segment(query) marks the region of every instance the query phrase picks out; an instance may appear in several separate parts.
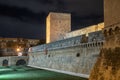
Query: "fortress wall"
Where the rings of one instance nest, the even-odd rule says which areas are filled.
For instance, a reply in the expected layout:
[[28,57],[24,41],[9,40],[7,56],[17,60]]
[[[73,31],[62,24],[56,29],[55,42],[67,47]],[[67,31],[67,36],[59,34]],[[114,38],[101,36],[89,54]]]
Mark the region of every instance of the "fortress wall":
[[[79,76],[83,77],[87,77],[88,78],[91,70],[97,59],[101,49],[104,42],[104,36],[102,35],[102,31],[95,31],[97,32],[89,33],[89,36],[87,37],[83,35],[66,39],[62,40],[61,40],[47,44],[45,44],[33,47],[30,48],[29,59],[28,65],[34,67],[38,67],[44,69],[52,70],[69,74],[69,73],[73,75],[73,74]],[[83,74],[87,76],[80,75]],[[92,39],[96,38],[95,39],[95,40]]]
[[104,37],[102,33],[102,31],[98,31],[94,32],[88,34],[90,35],[87,37],[84,35],[79,36],[66,39],[62,40],[61,40],[47,44],[40,45],[33,47],[30,48],[29,51],[30,52],[42,51],[49,50],[58,49],[70,47],[74,46],[81,45],[81,43],[85,43],[86,45],[86,43],[99,42],[104,41]]
[[96,43],[86,43],[86,44],[84,43],[80,45],[74,46],[58,49],[48,50],[46,55],[46,51],[35,52],[29,53],[29,61],[28,65],[31,66],[35,67],[36,65],[36,67],[45,68],[57,70],[68,72],[70,72],[74,73],[78,76],[80,74],[84,74],[89,75],[92,68],[96,61],[96,59],[97,59],[101,48],[103,44],[103,42],[100,42]]
[[10,56],[8,57],[0,57],[0,66],[3,66],[3,61],[6,60],[8,61],[8,66],[12,66],[17,64],[15,63],[19,60],[21,60],[21,59],[26,61],[27,64],[28,62],[28,57],[24,56],[19,57],[17,56]]
[[88,34],[92,32],[101,31],[104,27],[104,23],[100,23],[96,25],[88,26],[88,27],[77,30],[67,33],[64,37],[65,39],[68,38],[69,38],[82,35],[85,34],[87,37],[88,35]]
[[94,42],[106,40],[104,38],[104,34],[103,36],[102,31],[97,31],[95,32],[89,33],[88,36],[89,34],[88,38],[88,42]]

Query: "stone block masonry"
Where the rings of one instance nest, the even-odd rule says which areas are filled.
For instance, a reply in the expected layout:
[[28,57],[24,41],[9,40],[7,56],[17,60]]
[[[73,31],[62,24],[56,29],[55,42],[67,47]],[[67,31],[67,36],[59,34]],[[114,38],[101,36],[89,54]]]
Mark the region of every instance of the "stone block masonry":
[[105,38],[105,42],[102,49],[101,49],[99,58],[98,58],[96,63],[92,71],[91,72],[90,79],[88,80],[120,80],[120,59],[119,61],[120,57],[120,0],[104,0],[104,15],[105,27],[103,31]]
[[69,32],[70,30],[71,32],[71,14],[65,13],[56,13],[53,12],[49,13],[49,14],[46,20],[46,43],[48,43],[63,39],[65,37],[62,37],[66,35],[65,34]]
[[[91,70],[96,61],[96,59],[97,59],[101,48],[103,44],[103,42],[97,42],[101,44],[97,44],[94,42],[92,43],[86,43],[85,45],[85,43],[78,45],[74,46],[74,45],[69,47],[57,49],[52,49],[47,51],[47,55],[45,51],[41,51],[29,53],[29,61],[28,65],[31,66],[36,67],[34,66],[38,67],[51,70],[67,73],[71,73],[77,76],[86,77],[88,78]],[[81,76],[81,74],[88,75],[86,76]]]
[[120,22],[119,24],[115,24],[110,28],[106,28],[104,31],[105,38],[105,42],[102,49],[101,49],[99,58],[98,58],[96,63],[92,71],[91,72],[90,80],[120,80],[120,60],[119,62],[120,56]]
[[105,27],[109,27],[109,26],[120,22],[120,0],[113,0],[115,1],[111,0],[104,0],[104,15]]
[[[96,61],[96,60],[98,57],[100,50],[101,49],[104,42],[104,36],[103,36],[101,31],[97,31],[92,33],[91,34],[90,32],[88,37],[83,36],[79,36],[66,39],[57,41],[47,44],[45,44],[33,47],[30,48],[29,58],[29,62],[28,65],[30,66],[44,69],[51,70],[59,72],[65,73],[82,77],[88,78],[91,70]],[[85,42],[84,40],[85,38]]]

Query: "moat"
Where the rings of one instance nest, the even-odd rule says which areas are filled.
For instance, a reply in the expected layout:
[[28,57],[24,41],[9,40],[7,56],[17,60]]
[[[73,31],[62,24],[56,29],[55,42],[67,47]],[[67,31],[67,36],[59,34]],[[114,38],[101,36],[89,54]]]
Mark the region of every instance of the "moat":
[[0,80],[89,80],[87,79],[78,77],[65,74],[54,72],[41,69],[38,69],[30,67],[24,66],[9,66],[5,67],[0,67]]

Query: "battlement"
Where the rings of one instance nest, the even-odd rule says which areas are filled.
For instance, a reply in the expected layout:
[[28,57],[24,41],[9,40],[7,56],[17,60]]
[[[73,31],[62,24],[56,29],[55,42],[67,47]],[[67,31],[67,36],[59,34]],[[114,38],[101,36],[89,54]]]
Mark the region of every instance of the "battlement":
[[57,41],[50,43],[37,46],[29,48],[32,49],[31,52],[43,51],[48,50],[60,49],[69,47],[80,46],[83,48],[86,47],[95,47],[103,45],[104,39],[104,35],[103,37],[102,31],[98,31],[90,33],[89,32],[89,36],[86,36],[82,35],[70,38],[62,40]]

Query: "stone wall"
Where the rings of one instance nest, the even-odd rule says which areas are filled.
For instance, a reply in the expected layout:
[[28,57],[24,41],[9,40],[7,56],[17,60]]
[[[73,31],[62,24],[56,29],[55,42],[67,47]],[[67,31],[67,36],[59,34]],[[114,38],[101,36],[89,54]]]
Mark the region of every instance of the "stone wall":
[[106,40],[104,38],[104,34],[103,36],[102,31],[97,31],[95,32],[89,33],[88,36],[89,34],[88,38],[88,42],[94,42]]
[[[55,71],[67,73],[67,74],[71,73],[77,76],[86,77],[88,78],[91,70],[97,59],[101,49],[104,42],[104,36],[103,36],[101,31],[95,31],[97,32],[89,33],[89,36],[87,36],[83,35],[74,37],[61,40],[47,44],[40,45],[38,46],[32,47],[28,50],[30,51],[29,56],[29,61],[28,65],[33,67],[37,67],[45,69],[51,70],[51,69]],[[87,76],[80,75],[83,74]]]
[[120,22],[120,0],[113,0],[115,1],[111,0],[104,0],[104,17],[105,27],[109,27],[109,26]]
[[120,0],[104,0],[105,7],[104,11],[105,17],[104,16],[105,23],[105,27],[103,31],[105,38],[105,42],[102,49],[101,49],[99,57],[97,60],[97,61],[91,72],[90,79],[88,80],[120,80],[120,59],[119,61],[120,57]]
[[29,52],[35,52],[48,50],[61,49],[74,46],[81,45],[81,43],[91,43],[95,42],[93,43],[97,42],[95,43],[99,42],[103,42],[104,41],[104,37],[102,33],[102,31],[97,31],[95,32],[89,33],[89,36],[87,36],[83,35],[70,38],[69,38],[62,40],[57,41],[46,44],[40,45],[33,47],[29,48]]
[[26,56],[20,56],[22,57],[14,56],[10,56],[8,57],[0,57],[0,66],[3,66],[3,61],[6,60],[8,61],[8,65],[6,66],[15,66],[17,62],[17,61],[21,60],[25,60],[27,66],[28,61],[28,57]]
[[29,61],[28,65],[33,67],[37,66],[36,67],[52,69],[66,72],[71,73],[73,73],[78,76],[85,77],[80,75],[82,74],[87,75],[87,79],[88,78],[91,70],[96,61],[96,58],[97,60],[101,47],[102,49],[103,42],[92,42],[90,43],[84,43],[77,45],[75,45],[63,48],[47,50],[48,51],[38,51],[29,53]]
[[108,28],[104,30],[105,39],[105,43],[104,43],[103,47],[100,52],[100,55],[92,71],[91,72],[90,80],[120,80],[120,60],[119,62],[120,56],[120,24],[116,24],[118,25],[114,25],[112,28]]
[[63,39],[63,37],[67,32],[71,31],[71,14],[63,13],[58,13],[50,12],[46,20],[46,27],[47,25],[46,30],[46,43],[48,43]]
[[101,31],[104,27],[104,23],[100,23],[95,25],[94,25],[86,27],[87,28],[84,28],[70,32],[65,34],[64,39],[78,36],[82,35],[86,34],[84,35],[89,36],[89,32],[90,33],[98,31]]

